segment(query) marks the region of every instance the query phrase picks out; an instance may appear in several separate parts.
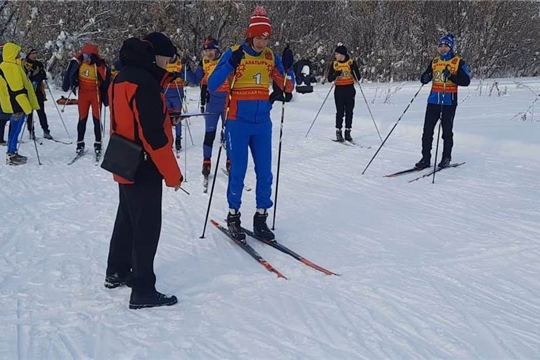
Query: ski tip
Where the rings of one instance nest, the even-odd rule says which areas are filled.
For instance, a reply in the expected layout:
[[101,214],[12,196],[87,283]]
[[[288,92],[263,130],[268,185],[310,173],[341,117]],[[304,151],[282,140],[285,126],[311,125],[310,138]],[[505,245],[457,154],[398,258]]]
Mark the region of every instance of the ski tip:
[[210,221],[213,225],[218,226],[219,226],[219,223],[215,220],[214,219],[210,219]]

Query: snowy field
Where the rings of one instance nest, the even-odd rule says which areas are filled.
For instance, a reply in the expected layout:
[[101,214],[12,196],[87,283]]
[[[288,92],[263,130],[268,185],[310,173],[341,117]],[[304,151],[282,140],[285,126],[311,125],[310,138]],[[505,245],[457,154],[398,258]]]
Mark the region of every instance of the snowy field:
[[[536,359],[540,353],[540,219],[538,180],[540,176],[540,113],[514,116],[528,108],[540,91],[540,79],[499,80],[500,96],[489,92],[493,80],[462,89],[454,127],[455,139],[453,162],[467,162],[464,166],[439,172],[433,185],[430,178],[408,183],[416,174],[384,179],[383,175],[406,169],[420,159],[420,141],[428,88],[423,89],[364,176],[360,174],[381,143],[359,90],[357,94],[353,138],[371,149],[345,146],[334,142],[334,102],[331,94],[308,138],[304,136],[331,85],[317,85],[313,94],[299,94],[286,106],[276,231],[277,238],[297,253],[343,276],[326,276],[265,245],[249,240],[255,249],[290,280],[277,279],[209,224],[204,239],[200,239],[208,198],[202,191],[201,167],[202,163],[203,118],[192,118],[190,128],[195,145],[188,139],[179,161],[187,180],[183,186],[191,195],[165,189],[163,229],[155,265],[158,291],[179,296],[179,304],[168,308],[128,310],[129,288],[106,290],[103,285],[109,241],[117,207],[117,184],[87,156],[67,167],[76,147],[45,140],[38,148],[43,166],[37,164],[34,145],[26,136],[19,153],[29,157],[28,164],[17,167],[0,166],[0,359]],[[384,138],[421,84],[363,84],[363,89]],[[225,176],[219,171],[210,217],[221,221],[227,213]],[[69,140],[51,100],[46,105],[53,137]],[[243,221],[249,228],[254,210],[254,191],[244,192]],[[64,117],[73,141],[76,133],[77,106],[67,106]],[[277,103],[273,111],[276,166],[281,106]],[[197,111],[198,89],[189,88],[190,110]],[[90,123],[86,135],[87,147],[92,148],[93,133]],[[245,182],[254,188],[254,175],[251,168]]]

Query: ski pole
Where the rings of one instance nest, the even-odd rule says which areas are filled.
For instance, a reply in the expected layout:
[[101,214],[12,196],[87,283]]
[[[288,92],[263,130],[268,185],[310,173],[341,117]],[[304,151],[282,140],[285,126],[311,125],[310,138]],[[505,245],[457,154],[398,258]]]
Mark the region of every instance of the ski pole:
[[[204,223],[202,235],[199,237],[203,240],[205,233],[212,201],[217,175],[221,153],[223,146],[220,146],[218,152],[216,164],[214,172],[214,176],[212,180],[212,185],[208,204]],[[233,77],[229,88],[227,105],[225,113],[225,119],[222,123],[222,135],[225,128],[226,122],[230,109],[230,105],[232,97],[232,91],[235,83],[236,77],[236,73]]]
[[283,124],[284,126],[285,102],[285,98],[286,94],[285,89],[287,81],[287,74],[285,69],[284,80],[282,92],[282,105],[281,114],[280,131],[279,142],[278,155],[278,159],[276,179],[276,186],[274,204],[273,220],[272,225],[272,230],[275,230],[276,215],[277,209],[278,194],[279,184],[280,168],[282,148]]
[[[188,112],[187,105],[186,100],[187,102],[187,97],[184,95],[184,98],[182,98],[180,93],[178,87],[176,87],[177,94],[182,105],[182,110],[186,113]],[[186,121],[186,125],[187,131],[190,137],[192,144],[192,146],[194,146],[194,142],[193,139],[189,125],[188,119],[183,120]],[[186,89],[184,87],[184,94],[185,94]]]
[[424,85],[423,83],[418,90],[414,95],[405,109],[387,135],[373,156],[363,171],[362,174],[364,174],[379,152],[398,124],[409,108],[423,87]]
[[[185,170],[185,180],[183,181],[187,182],[187,137],[184,137],[184,148],[185,146],[184,152]],[[188,119],[184,119],[185,122]],[[186,129],[187,127],[187,121],[186,123]],[[182,126],[181,123],[180,126]]]
[[43,164],[41,163],[38,149],[37,144],[35,133],[35,127],[34,120],[35,120],[33,116],[32,118],[32,126],[33,140],[35,148],[36,154],[38,160],[38,164],[41,165]]
[[[57,105],[56,101],[54,97],[51,89],[47,81],[45,80],[43,81],[45,82],[47,89],[48,89],[56,109],[58,113],[64,128],[67,134],[69,139],[71,140],[71,137],[66,126],[60,111]],[[66,102],[67,104],[67,101]]]
[[435,152],[434,166],[433,173],[432,183],[433,185],[435,181],[435,177],[437,166],[437,159],[440,136],[443,118],[444,105],[446,93],[445,91],[446,89],[446,79],[442,79],[444,80],[443,84],[442,101],[440,109],[439,122],[437,137],[436,147]]
[[63,107],[62,106],[61,112],[63,113],[65,109],[66,105],[67,105],[71,95],[73,92],[73,90],[70,90],[69,94],[68,92],[68,97],[67,97]]
[[306,134],[305,137],[307,138],[309,133],[318,117],[323,107],[327,100],[327,99],[335,85],[334,83],[333,83],[326,96],[317,113]]
[[372,120],[377,132],[381,142],[383,141],[380,133],[376,123],[374,117],[370,108],[366,97],[364,93],[361,85],[359,80],[356,80],[361,92],[367,108]]

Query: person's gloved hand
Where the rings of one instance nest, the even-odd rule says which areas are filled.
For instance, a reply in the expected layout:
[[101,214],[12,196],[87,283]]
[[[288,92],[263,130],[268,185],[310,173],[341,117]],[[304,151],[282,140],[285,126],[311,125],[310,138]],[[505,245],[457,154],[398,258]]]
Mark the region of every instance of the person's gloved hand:
[[240,46],[237,50],[233,51],[229,60],[229,64],[235,69],[237,68],[244,56],[244,52],[242,46]]
[[432,75],[429,73],[426,73],[422,74],[421,78],[421,82],[422,84],[426,84],[430,82],[432,78]]
[[179,72],[171,72],[170,74],[171,80],[170,78],[170,82],[172,82],[179,78],[181,78],[181,75],[183,75]]
[[443,69],[442,75],[443,81],[446,82],[449,78],[451,75],[451,73],[449,69],[447,67],[444,71]]

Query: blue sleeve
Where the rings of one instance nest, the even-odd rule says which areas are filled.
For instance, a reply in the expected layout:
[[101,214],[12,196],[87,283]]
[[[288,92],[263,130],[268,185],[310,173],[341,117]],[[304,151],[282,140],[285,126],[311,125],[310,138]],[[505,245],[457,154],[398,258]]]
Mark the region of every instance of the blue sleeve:
[[66,71],[63,82],[62,86],[62,90],[64,91],[68,91],[72,86],[78,86],[78,73],[79,65],[77,61],[75,60],[71,60]]
[[188,72],[188,79],[191,83],[195,84],[199,84],[202,80],[204,76],[204,73],[202,65],[202,61],[201,61],[195,71],[191,72]]
[[232,54],[232,51],[229,47],[221,57],[215,69],[210,76],[208,80],[208,90],[212,92],[217,90],[225,81],[227,78],[234,70],[233,66],[229,64],[229,60]]

